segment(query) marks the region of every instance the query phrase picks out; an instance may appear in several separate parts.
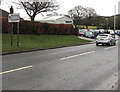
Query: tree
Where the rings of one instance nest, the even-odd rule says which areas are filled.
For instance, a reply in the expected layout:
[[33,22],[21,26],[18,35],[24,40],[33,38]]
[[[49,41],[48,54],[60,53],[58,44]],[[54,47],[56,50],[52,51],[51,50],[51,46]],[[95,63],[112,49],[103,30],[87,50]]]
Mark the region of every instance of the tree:
[[81,6],[77,6],[72,9],[68,11],[68,13],[74,21],[75,25],[76,25],[81,22],[83,21],[86,26],[87,27],[89,27],[87,26],[91,24],[91,20],[94,16],[98,16],[97,15],[96,11],[92,8],[88,7],[85,8]]
[[0,0],[0,6],[1,4],[3,1],[4,0]]
[[20,7],[24,9],[29,17],[30,17],[32,21],[34,21],[37,14],[44,12],[53,11],[58,9],[59,7],[58,3],[54,0],[29,0],[31,1],[27,0],[29,1],[23,0],[19,0],[19,3],[17,3]]
[[71,18],[75,19],[76,18],[80,18],[84,17],[84,14],[85,8],[81,6],[77,6],[72,9],[68,11],[68,13],[71,17]]
[[91,26],[92,21],[92,18],[95,16],[97,16],[96,11],[92,8],[87,7],[86,9],[85,7],[85,14],[84,18],[86,18],[86,20],[85,22],[87,29],[90,24]]

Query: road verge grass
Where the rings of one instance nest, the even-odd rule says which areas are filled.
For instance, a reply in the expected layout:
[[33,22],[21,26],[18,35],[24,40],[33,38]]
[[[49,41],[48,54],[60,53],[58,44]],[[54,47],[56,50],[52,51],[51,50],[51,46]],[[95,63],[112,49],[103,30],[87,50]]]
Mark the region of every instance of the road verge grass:
[[[19,35],[20,46],[18,48],[17,45],[17,35],[13,34],[15,35],[12,34],[2,34],[2,53],[18,52],[21,51],[33,50],[40,49],[44,49],[57,47],[66,46],[81,44],[86,44],[90,42],[91,41],[81,39],[76,36],[72,35]],[[11,47],[11,35],[13,36],[13,44]]]

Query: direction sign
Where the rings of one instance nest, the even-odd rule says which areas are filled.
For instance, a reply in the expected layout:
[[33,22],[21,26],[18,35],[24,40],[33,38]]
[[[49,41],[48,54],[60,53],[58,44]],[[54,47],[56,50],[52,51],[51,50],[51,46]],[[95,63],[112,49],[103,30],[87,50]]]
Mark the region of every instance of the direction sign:
[[19,13],[12,13],[14,14],[9,14],[8,18],[8,22],[20,22],[20,18]]

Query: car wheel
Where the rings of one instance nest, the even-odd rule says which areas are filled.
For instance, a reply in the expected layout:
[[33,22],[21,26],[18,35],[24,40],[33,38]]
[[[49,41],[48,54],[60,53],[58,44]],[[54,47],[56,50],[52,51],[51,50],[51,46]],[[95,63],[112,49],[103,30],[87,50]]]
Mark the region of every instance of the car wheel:
[[111,41],[109,44],[111,47],[113,45]]
[[103,46],[106,44],[102,43]]
[[116,43],[116,41],[114,44],[115,47]]
[[109,46],[112,44],[108,43],[105,45]]
[[96,46],[99,46],[98,42],[97,44],[96,42]]

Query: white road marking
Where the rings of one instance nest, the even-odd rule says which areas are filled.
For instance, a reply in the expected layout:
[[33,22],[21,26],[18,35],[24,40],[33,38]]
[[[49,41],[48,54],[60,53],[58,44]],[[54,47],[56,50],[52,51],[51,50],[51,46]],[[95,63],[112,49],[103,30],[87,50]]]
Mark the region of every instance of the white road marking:
[[82,56],[88,54],[95,52],[96,51],[90,51],[92,52],[88,52],[84,53],[71,56],[62,58],[59,60],[63,60],[73,58],[78,56]]
[[105,50],[117,47],[115,46],[111,46],[113,47],[104,48]]
[[16,68],[18,69],[9,70],[4,72],[0,72],[0,76],[2,74],[12,73],[11,72],[19,71],[25,69],[32,68],[34,66],[25,66],[27,67]]

